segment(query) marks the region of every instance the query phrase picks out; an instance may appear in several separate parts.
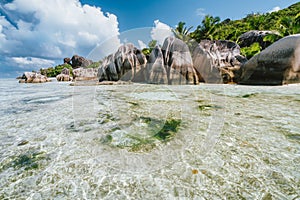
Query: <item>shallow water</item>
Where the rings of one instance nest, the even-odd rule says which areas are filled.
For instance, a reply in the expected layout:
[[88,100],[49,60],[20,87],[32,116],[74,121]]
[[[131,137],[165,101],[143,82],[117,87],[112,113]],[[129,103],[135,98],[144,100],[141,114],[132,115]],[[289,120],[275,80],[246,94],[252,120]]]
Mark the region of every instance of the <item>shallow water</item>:
[[[72,86],[68,83],[18,84],[16,80],[1,79],[0,87],[0,199],[19,199],[202,199],[300,199],[300,193],[300,85],[294,85],[270,87],[227,85],[171,86],[161,85],[144,85],[140,84],[124,85]],[[171,120],[178,122],[171,135],[166,141],[153,136],[161,132]]]

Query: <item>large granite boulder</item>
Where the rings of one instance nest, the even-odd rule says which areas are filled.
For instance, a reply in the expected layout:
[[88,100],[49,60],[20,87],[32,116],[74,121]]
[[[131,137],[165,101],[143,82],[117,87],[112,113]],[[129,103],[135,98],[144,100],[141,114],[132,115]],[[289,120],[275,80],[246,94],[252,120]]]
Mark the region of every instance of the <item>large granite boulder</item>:
[[240,74],[240,68],[242,63],[246,62],[246,58],[240,55],[240,49],[239,45],[234,42],[225,40],[220,40],[214,41],[208,40],[204,40],[194,47],[192,54],[193,62],[199,78],[199,81],[209,83],[224,83],[237,82],[239,78]]
[[164,59],[162,51],[160,47],[158,46],[156,46],[152,51],[149,57],[147,64],[147,73],[146,78],[147,76],[147,82],[153,84],[168,84],[167,73],[166,69],[164,65]]
[[65,68],[62,69],[61,74],[68,75],[70,75],[70,70],[69,69],[65,67]]
[[71,58],[71,62],[72,62],[71,64],[74,69],[82,67],[84,68],[92,64],[94,62],[91,60],[89,60],[81,56],[75,55]]
[[192,59],[188,46],[181,40],[171,36],[166,38],[162,47],[162,51],[164,59],[164,64],[166,68],[168,84],[197,84],[198,82],[198,77],[194,68]]
[[71,59],[67,57],[68,58],[64,58],[63,60],[64,64],[68,64],[71,65]]
[[116,53],[110,55],[105,58],[102,63],[98,71],[98,75],[99,81],[115,81],[120,80],[124,81],[145,82],[146,78],[145,77],[145,66],[147,61],[145,55],[131,43],[120,46]]
[[121,69],[120,69],[116,67],[114,54],[111,54],[105,58],[104,59],[99,69],[98,70],[98,77],[100,82],[105,81],[117,81],[120,79],[121,75]]
[[72,81],[73,79],[70,75],[60,74],[56,76],[57,81]]
[[300,83],[300,34],[294,35],[288,36],[274,43],[260,53],[251,58],[251,59],[242,66],[242,72],[241,79],[239,82],[240,84],[261,85],[278,85],[292,83]]
[[40,74],[41,73],[31,72],[25,72],[22,77],[23,78],[18,81],[21,83],[42,83],[49,82],[52,81],[45,76]]
[[72,81],[73,79],[70,75],[70,70],[68,68],[64,68],[63,70],[62,68],[61,74],[57,75],[56,77],[57,81]]
[[97,80],[97,78],[98,68],[85,68],[79,67],[81,68],[73,69],[73,76],[74,80],[79,81],[93,80]]
[[268,35],[277,35],[277,33],[273,31],[266,31],[252,30],[245,33],[240,36],[238,42],[241,48],[242,47],[248,47],[252,45],[254,43],[259,43],[262,48],[263,49],[264,49],[272,43],[268,41],[264,41],[264,37],[265,37]]

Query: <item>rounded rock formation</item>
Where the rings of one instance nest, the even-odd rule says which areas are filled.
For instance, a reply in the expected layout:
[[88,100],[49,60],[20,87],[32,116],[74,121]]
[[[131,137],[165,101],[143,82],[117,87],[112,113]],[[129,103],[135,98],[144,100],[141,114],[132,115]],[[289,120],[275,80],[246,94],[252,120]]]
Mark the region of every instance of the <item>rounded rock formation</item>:
[[300,34],[288,36],[274,43],[260,53],[256,55],[243,65],[242,70],[241,80],[239,82],[240,84],[261,85],[279,85],[293,83],[300,83]]
[[199,78],[201,82],[212,83],[226,83],[237,82],[239,78],[239,73],[242,63],[246,62],[246,58],[240,55],[240,49],[239,45],[231,41],[223,40],[212,41],[208,40],[203,40],[194,48],[192,56],[193,60],[194,66],[198,74]]

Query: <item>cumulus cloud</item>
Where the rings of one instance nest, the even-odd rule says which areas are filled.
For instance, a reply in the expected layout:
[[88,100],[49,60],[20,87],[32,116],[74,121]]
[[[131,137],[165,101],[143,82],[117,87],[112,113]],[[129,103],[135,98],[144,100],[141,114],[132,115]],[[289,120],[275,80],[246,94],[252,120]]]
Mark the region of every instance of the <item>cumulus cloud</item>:
[[158,41],[158,44],[163,44],[164,41],[166,37],[171,36],[173,35],[171,27],[166,24],[163,23],[158,20],[155,20],[154,22],[154,26],[151,31],[151,38]]
[[[31,64],[35,62],[40,66],[42,60],[47,60],[51,61],[71,56],[76,53],[77,54],[85,56],[96,46],[109,39],[110,42],[108,54],[117,49],[120,44],[118,37],[119,33],[118,22],[117,17],[113,14],[109,13],[105,13],[98,7],[87,5],[82,5],[79,0],[40,1],[34,0],[15,0],[10,3],[0,3],[0,53],[7,58],[17,58],[22,61],[27,62],[28,58],[32,57]],[[9,59],[15,61],[15,59]]]
[[268,11],[268,13],[276,12],[282,9],[278,6],[277,6],[272,9],[273,10]]
[[56,62],[51,60],[38,58],[30,57],[13,57],[9,59],[11,62],[16,64],[21,68],[30,70],[31,68],[32,70],[32,66],[36,66],[42,68],[50,67],[54,65],[55,63]]

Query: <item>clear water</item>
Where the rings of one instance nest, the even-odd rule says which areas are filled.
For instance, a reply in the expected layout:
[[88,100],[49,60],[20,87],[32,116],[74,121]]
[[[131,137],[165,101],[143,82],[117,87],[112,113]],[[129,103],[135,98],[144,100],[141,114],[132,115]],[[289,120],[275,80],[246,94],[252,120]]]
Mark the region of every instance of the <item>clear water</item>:
[[[69,83],[21,84],[12,79],[1,79],[0,87],[0,199],[266,199],[300,199],[300,85],[294,85],[270,87],[223,85],[173,86],[132,84],[126,85],[69,86]],[[154,140],[152,135],[162,130],[169,119],[177,119],[180,123],[177,132],[167,141]],[[141,146],[138,141],[144,142]]]

